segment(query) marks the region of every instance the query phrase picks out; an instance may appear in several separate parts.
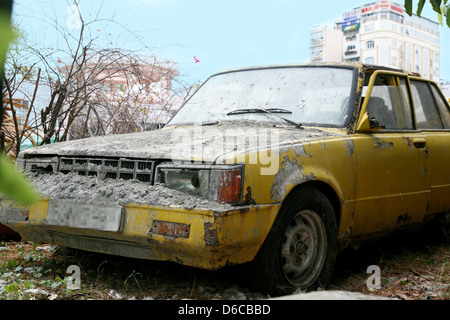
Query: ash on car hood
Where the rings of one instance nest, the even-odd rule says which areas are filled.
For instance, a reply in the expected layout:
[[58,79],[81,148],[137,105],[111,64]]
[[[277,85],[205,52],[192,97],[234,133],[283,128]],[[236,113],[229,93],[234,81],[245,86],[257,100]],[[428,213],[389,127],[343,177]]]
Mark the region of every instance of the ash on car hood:
[[110,135],[47,145],[27,150],[21,153],[27,158],[41,155],[111,157],[144,158],[182,160],[198,160],[213,162],[219,157],[227,153],[241,153],[251,149],[262,149],[273,146],[295,142],[337,136],[341,134],[331,131],[308,128],[304,130],[293,127],[274,127],[273,125],[250,121],[228,121],[212,126],[206,126],[172,127],[161,130],[120,135]]

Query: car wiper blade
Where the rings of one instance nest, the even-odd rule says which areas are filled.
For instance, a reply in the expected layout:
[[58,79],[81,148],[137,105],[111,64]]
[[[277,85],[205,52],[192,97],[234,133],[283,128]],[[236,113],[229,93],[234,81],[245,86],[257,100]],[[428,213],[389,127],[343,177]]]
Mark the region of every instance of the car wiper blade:
[[169,127],[172,126],[192,126],[196,125],[203,126],[212,126],[217,125],[220,123],[217,121],[212,121],[208,122],[204,122],[194,123],[196,122],[191,123],[187,123],[171,124],[167,124],[165,125]]
[[298,128],[302,128],[302,124],[298,123],[277,115],[277,113],[288,114],[292,114],[292,111],[284,109],[275,108],[269,109],[261,109],[255,108],[257,109],[240,109],[232,111],[227,114],[227,116],[233,115],[244,114],[255,113],[270,114],[275,116],[292,125],[293,125]]
[[292,114],[292,111],[284,109],[272,108],[274,109],[240,109],[232,111],[227,114],[227,116],[232,115],[242,114],[255,113],[277,113]]

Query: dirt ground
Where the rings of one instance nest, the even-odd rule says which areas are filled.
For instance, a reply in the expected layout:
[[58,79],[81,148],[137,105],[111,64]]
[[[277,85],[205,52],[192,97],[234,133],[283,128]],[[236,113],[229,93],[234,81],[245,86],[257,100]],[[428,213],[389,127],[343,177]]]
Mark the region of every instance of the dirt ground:
[[[197,300],[258,300],[271,298],[262,294],[241,286],[239,267],[230,267],[214,272],[191,268],[172,263],[139,260],[71,250],[65,251],[56,246],[4,240],[0,242],[0,300],[20,299],[35,300],[176,300],[184,299]],[[404,235],[400,235],[361,247],[356,251],[351,248],[339,254],[333,278],[328,290],[343,290],[403,300],[450,300],[450,245],[434,238],[432,234],[421,231]],[[79,266],[81,273],[81,289],[71,290],[67,284],[72,283],[67,270],[70,265]],[[366,282],[375,283],[371,279],[372,273],[367,272],[368,266],[378,266],[380,273],[380,288],[370,290]]]

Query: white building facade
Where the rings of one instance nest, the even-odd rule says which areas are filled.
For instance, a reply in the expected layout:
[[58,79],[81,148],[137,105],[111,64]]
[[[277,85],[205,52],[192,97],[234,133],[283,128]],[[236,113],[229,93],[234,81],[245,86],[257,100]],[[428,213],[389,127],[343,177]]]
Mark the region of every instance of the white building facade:
[[441,89],[443,93],[445,96],[449,101],[450,103],[450,82],[444,82],[444,80],[441,84]]
[[336,24],[332,26],[322,26],[314,27],[311,32],[311,39],[310,43],[311,55],[311,61],[316,63],[325,62],[338,62],[342,61],[342,37],[343,35],[339,24]]
[[[421,74],[425,78],[440,82],[440,39],[439,24],[428,19],[419,17],[415,15],[409,16],[405,11],[402,5],[389,0],[381,0],[365,4],[351,11],[344,13],[341,24],[343,44],[342,61],[349,62],[360,62],[405,70]],[[332,62],[325,59],[324,62]]]

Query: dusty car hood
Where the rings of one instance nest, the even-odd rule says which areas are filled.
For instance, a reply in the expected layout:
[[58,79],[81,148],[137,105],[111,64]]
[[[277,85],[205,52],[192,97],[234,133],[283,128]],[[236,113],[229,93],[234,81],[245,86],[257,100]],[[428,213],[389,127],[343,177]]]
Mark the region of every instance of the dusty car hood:
[[[211,126],[195,127],[171,127],[155,131],[118,135],[110,135],[47,145],[23,151],[20,156],[29,157],[46,155],[53,156],[82,156],[105,157],[118,157],[152,159],[190,160],[192,159],[213,162],[219,157],[227,153],[241,153],[250,150],[263,149],[277,145],[343,135],[335,131],[323,130],[314,128],[300,129],[288,126],[275,127],[271,125],[244,121],[234,121]],[[256,146],[252,144],[255,134],[263,134]],[[270,139],[271,135],[276,135],[277,139]],[[239,140],[243,143],[235,143]]]

